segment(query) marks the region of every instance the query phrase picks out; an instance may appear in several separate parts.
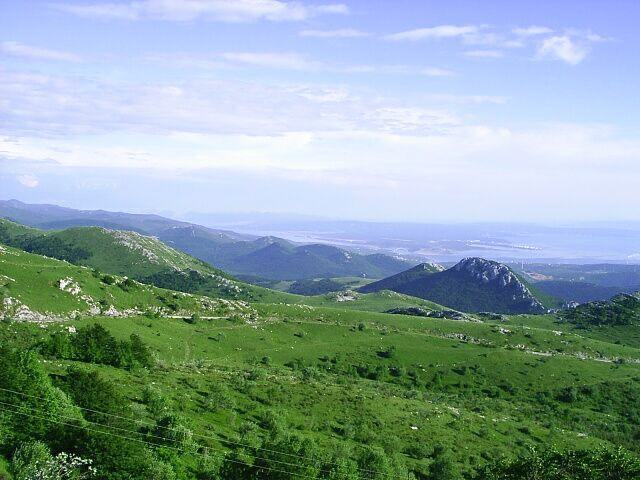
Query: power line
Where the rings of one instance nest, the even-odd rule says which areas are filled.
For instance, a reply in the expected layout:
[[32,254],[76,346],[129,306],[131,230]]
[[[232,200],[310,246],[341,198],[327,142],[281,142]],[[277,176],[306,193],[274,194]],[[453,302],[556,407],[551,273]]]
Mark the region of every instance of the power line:
[[[83,419],[84,422],[94,425],[112,429],[137,435],[141,435],[171,442],[177,442],[177,440],[148,433],[143,434],[140,432],[119,427]],[[298,466],[297,464],[258,457],[253,457],[259,460],[271,461],[289,466]],[[19,408],[23,408],[24,406],[4,402],[0,401],[0,405],[4,405]],[[77,418],[66,415],[56,414],[61,418],[74,420]],[[203,447],[212,450],[222,452],[222,450],[211,447]],[[27,407],[34,411],[38,411],[35,407]],[[199,448],[203,445],[197,445]]]
[[[307,459],[303,456],[250,445],[241,442],[237,442],[216,437],[200,434],[193,432],[193,435],[201,438],[253,449],[295,458]],[[135,419],[110,413],[77,406],[81,410],[99,414],[110,417],[124,420],[149,426],[161,428],[168,431],[177,431],[174,428],[158,425],[151,422]],[[3,391],[45,401],[45,398],[13,390],[0,387],[0,391]],[[384,476],[391,476],[380,472],[364,468],[356,467],[356,470],[367,473],[373,473]],[[87,422],[120,430],[124,430],[120,428],[89,421],[85,420]],[[160,439],[173,441],[174,440],[163,437],[150,435]],[[328,465],[339,466],[334,462],[327,462]],[[130,430],[125,430],[129,432],[138,434],[140,432],[134,432]],[[278,463],[288,463],[272,460]],[[259,457],[254,457],[263,460],[267,460]],[[5,404],[1,400],[0,404]]]
[[[141,435],[171,442],[177,442],[177,440],[148,433],[143,434],[140,432],[102,423],[90,421],[83,418],[84,422],[94,425],[112,429],[136,435]],[[306,460],[306,456],[292,454],[275,450],[256,447],[251,445],[228,441],[229,443],[253,449]],[[275,459],[270,459],[254,456],[255,459],[269,462],[273,462],[287,466],[297,467],[300,465]],[[96,413],[102,414],[116,418],[135,422],[136,420],[129,418],[81,407],[76,407],[82,410],[90,411]],[[371,473],[386,477],[390,477],[391,475],[379,471],[354,467],[358,472]],[[0,387],[0,390],[18,394],[33,398],[44,400],[44,398],[25,394]],[[147,425],[159,427],[171,431],[177,431],[175,429],[158,425],[148,422],[140,422]],[[226,440],[210,436],[200,435],[194,433],[194,435],[204,438],[226,442]],[[24,405],[18,405],[0,401],[0,405],[10,406],[17,408],[24,408]],[[209,450],[225,452],[222,450],[197,444],[197,446]],[[64,415],[56,414],[60,417],[74,420],[77,418]],[[339,464],[334,462],[323,462],[327,465],[339,466]],[[26,407],[36,411],[38,410],[34,407]],[[152,444],[158,446],[168,446],[163,444]],[[328,470],[320,468],[322,472]],[[37,418],[43,418],[45,417],[34,416]],[[23,412],[13,412],[17,414]],[[182,452],[187,449],[181,449]]]
[[[58,421],[47,417],[10,409],[3,405],[0,409],[16,414],[39,419],[53,423],[81,429],[92,432],[120,438],[148,445],[155,447],[170,448],[181,452],[185,452],[204,456],[205,454],[198,452],[191,452],[187,449],[175,446],[156,443],[109,432],[96,429],[92,429],[86,426],[72,423]],[[270,467],[260,466],[258,468],[299,477],[306,478],[306,476],[284,470],[275,469]],[[229,458],[225,458],[230,462],[252,467],[257,467],[254,465]],[[109,428],[109,426],[99,424],[95,424],[105,427]],[[15,407],[20,408],[20,406],[12,405]],[[208,446],[202,448],[210,449]],[[128,432],[139,434],[138,432]]]

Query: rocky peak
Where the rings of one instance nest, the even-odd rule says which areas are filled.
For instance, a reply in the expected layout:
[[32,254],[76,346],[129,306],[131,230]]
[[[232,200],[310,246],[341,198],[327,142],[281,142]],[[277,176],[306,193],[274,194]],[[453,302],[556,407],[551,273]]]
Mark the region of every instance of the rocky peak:
[[432,272],[432,273],[444,271],[446,269],[441,265],[433,263],[421,263],[410,269],[410,271],[421,272],[421,271]]
[[498,279],[503,286],[515,282],[521,283],[512,271],[506,266],[498,262],[476,257],[470,257],[462,260],[452,268],[457,271],[464,272],[485,283]]
[[541,311],[545,308],[532,294],[528,287],[505,265],[498,262],[477,257],[470,257],[462,260],[452,268],[456,271],[466,273],[481,282],[486,284],[490,283],[506,289],[511,293],[513,300],[525,300],[530,302],[532,309]]

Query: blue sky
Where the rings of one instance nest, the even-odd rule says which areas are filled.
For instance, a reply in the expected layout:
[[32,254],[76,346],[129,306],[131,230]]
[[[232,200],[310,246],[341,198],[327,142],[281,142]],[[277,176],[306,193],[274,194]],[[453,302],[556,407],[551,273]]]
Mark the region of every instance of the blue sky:
[[376,220],[446,221],[510,220],[547,221],[640,219],[638,184],[640,180],[640,96],[637,92],[640,69],[639,3],[635,1],[409,1],[145,0],[116,2],[55,0],[0,3],[0,196],[79,207],[182,213],[192,211],[269,211]]

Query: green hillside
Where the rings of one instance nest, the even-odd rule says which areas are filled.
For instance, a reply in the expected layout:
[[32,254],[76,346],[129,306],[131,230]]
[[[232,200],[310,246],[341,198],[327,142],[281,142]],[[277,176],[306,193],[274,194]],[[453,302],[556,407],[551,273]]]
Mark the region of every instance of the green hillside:
[[346,310],[355,310],[377,312],[385,312],[394,308],[413,307],[419,307],[434,311],[440,311],[446,308],[433,302],[387,290],[365,294],[351,290],[343,290],[345,291],[333,292],[327,294],[308,297],[301,299],[297,303],[313,306],[322,307],[338,308]]
[[[574,455],[600,452],[580,462],[612,463],[617,471],[636,472],[640,427],[640,344],[635,316],[629,321],[600,322],[591,330],[565,315],[469,315],[456,319],[378,313],[407,306],[442,312],[441,305],[387,290],[366,294],[349,290],[311,297],[288,296],[286,302],[250,303],[170,291],[113,274],[0,245],[0,419],[11,434],[0,437],[0,467],[14,470],[21,439],[42,440],[52,455],[64,450],[92,460],[102,478],[109,480],[155,478],[183,480],[255,478],[272,479],[296,478],[361,480],[390,478],[431,479],[442,463],[460,479],[487,478],[509,465],[526,466],[532,446],[557,462],[570,462]],[[172,265],[176,270],[198,267],[198,262],[148,237],[128,233],[124,236],[99,228],[76,228],[43,236],[68,252],[83,252],[81,261],[118,269],[130,262],[141,275],[150,275],[154,265]],[[636,296],[592,305],[588,312],[611,318],[637,310]],[[5,223],[3,239],[43,240],[40,232]],[[26,395],[51,399],[41,403]],[[97,244],[106,251],[91,253]],[[135,253],[125,261],[115,257]]]
[[344,298],[331,294],[312,297],[304,297],[259,287],[238,281],[225,273],[168,246],[156,239],[133,232],[115,231],[97,227],[81,227],[45,232],[0,219],[0,235],[6,244],[15,245],[28,250],[114,275],[125,276],[142,283],[183,292],[233,300],[256,302],[273,302],[322,306],[342,305],[345,309],[357,309],[371,311],[381,311],[408,306],[424,306],[432,310],[442,308],[424,300],[390,292],[367,294],[352,293]]
[[[503,458],[528,457],[531,447],[543,451],[553,445],[558,451],[607,452],[583,459],[609,465],[622,478],[635,478],[640,430],[640,348],[603,340],[552,315],[519,315],[461,321],[358,311],[376,302],[410,302],[412,298],[386,291],[349,300],[320,296],[311,299],[327,306],[231,303],[177,293],[125,281],[70,264],[2,247],[3,299],[15,298],[32,311],[51,311],[59,320],[6,316],[0,324],[0,419],[8,434],[0,437],[0,457],[8,462],[24,439],[43,441],[54,455],[61,450],[92,460],[102,479],[288,479],[293,478],[366,480],[391,478],[432,479],[443,465],[458,478],[494,478],[481,473]],[[153,314],[128,311],[126,316],[107,316],[105,311],[61,316],[82,309],[85,294],[99,302],[105,299],[121,311],[143,305],[156,308]],[[178,302],[177,315],[165,302]],[[215,302],[210,315],[202,302]],[[61,288],[60,279],[73,279]]]
[[223,272],[201,261],[168,246],[155,238],[134,232],[105,229],[101,227],[79,227],[56,231],[41,231],[0,219],[0,237],[7,244],[32,252],[68,261],[75,264],[97,269],[107,273],[127,276],[140,282],[180,291],[232,299],[278,301],[292,300],[297,297],[240,282]]
[[640,326],[640,292],[633,294],[622,294],[614,296],[610,300],[589,302],[570,309],[560,312],[560,316],[567,321],[585,328],[608,326]]
[[207,317],[226,315],[232,312],[248,316],[253,310],[246,302],[218,299],[171,291],[140,283],[127,277],[105,274],[98,271],[0,245],[0,318],[27,321],[53,321],[78,317],[112,316],[119,317],[140,315],[189,317],[195,314]]

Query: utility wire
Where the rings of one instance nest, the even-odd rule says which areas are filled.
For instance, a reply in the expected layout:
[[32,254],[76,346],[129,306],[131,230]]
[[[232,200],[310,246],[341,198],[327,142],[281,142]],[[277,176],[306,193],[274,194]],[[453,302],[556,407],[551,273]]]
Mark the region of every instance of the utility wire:
[[[93,429],[86,426],[82,425],[54,420],[50,418],[22,411],[9,409],[5,406],[0,406],[0,409],[16,414],[39,419],[53,423],[80,429],[92,432],[120,438],[144,444],[155,447],[168,448],[183,452],[205,456],[205,453],[195,452],[191,452],[187,449],[180,447],[151,442],[118,434],[97,429]],[[303,478],[306,476],[284,470],[275,469],[270,467],[260,466],[261,469],[282,473]],[[252,467],[257,467],[254,465],[229,458],[225,458],[230,462]],[[208,447],[204,447],[202,448],[209,449]],[[139,432],[131,432],[137,434]],[[107,427],[109,426],[103,425],[101,425]]]
[[[217,437],[200,434],[194,432],[193,435],[201,438],[253,449],[295,458],[307,459],[303,456],[265,448],[253,446],[248,444],[224,439]],[[151,422],[131,418],[97,410],[81,407],[76,407],[82,410],[110,417],[133,422],[148,426],[157,427],[169,431],[175,431],[175,428],[157,425]],[[27,394],[17,391],[0,387],[0,391],[2,391],[40,400],[46,401],[45,398]],[[385,476],[391,476],[387,474],[373,470],[356,467],[357,471]],[[85,420],[90,423],[95,423],[109,428],[122,429],[115,427]],[[151,436],[165,440],[172,440],[159,436],[151,435]],[[334,462],[327,462],[328,465],[339,466]],[[254,457],[263,460],[267,460],[263,458]],[[285,463],[283,462],[275,461],[278,463]],[[0,401],[0,404],[5,403]],[[133,431],[125,430],[131,432]]]
[[[148,433],[144,434],[140,432],[119,427],[83,419],[83,421],[89,424],[99,426],[137,435],[141,435],[171,442],[177,442],[177,440]],[[255,459],[266,461],[271,461],[285,465],[297,467],[298,465],[293,463],[263,458],[254,456]],[[0,401],[0,405],[15,407],[19,409],[25,407],[22,405],[18,405]],[[77,418],[67,415],[57,414],[58,417],[73,420],[77,420]],[[204,447],[198,444],[197,447],[207,448],[214,451],[225,452],[222,450],[211,447]],[[40,411],[35,408],[31,407],[26,407],[35,411]]]

